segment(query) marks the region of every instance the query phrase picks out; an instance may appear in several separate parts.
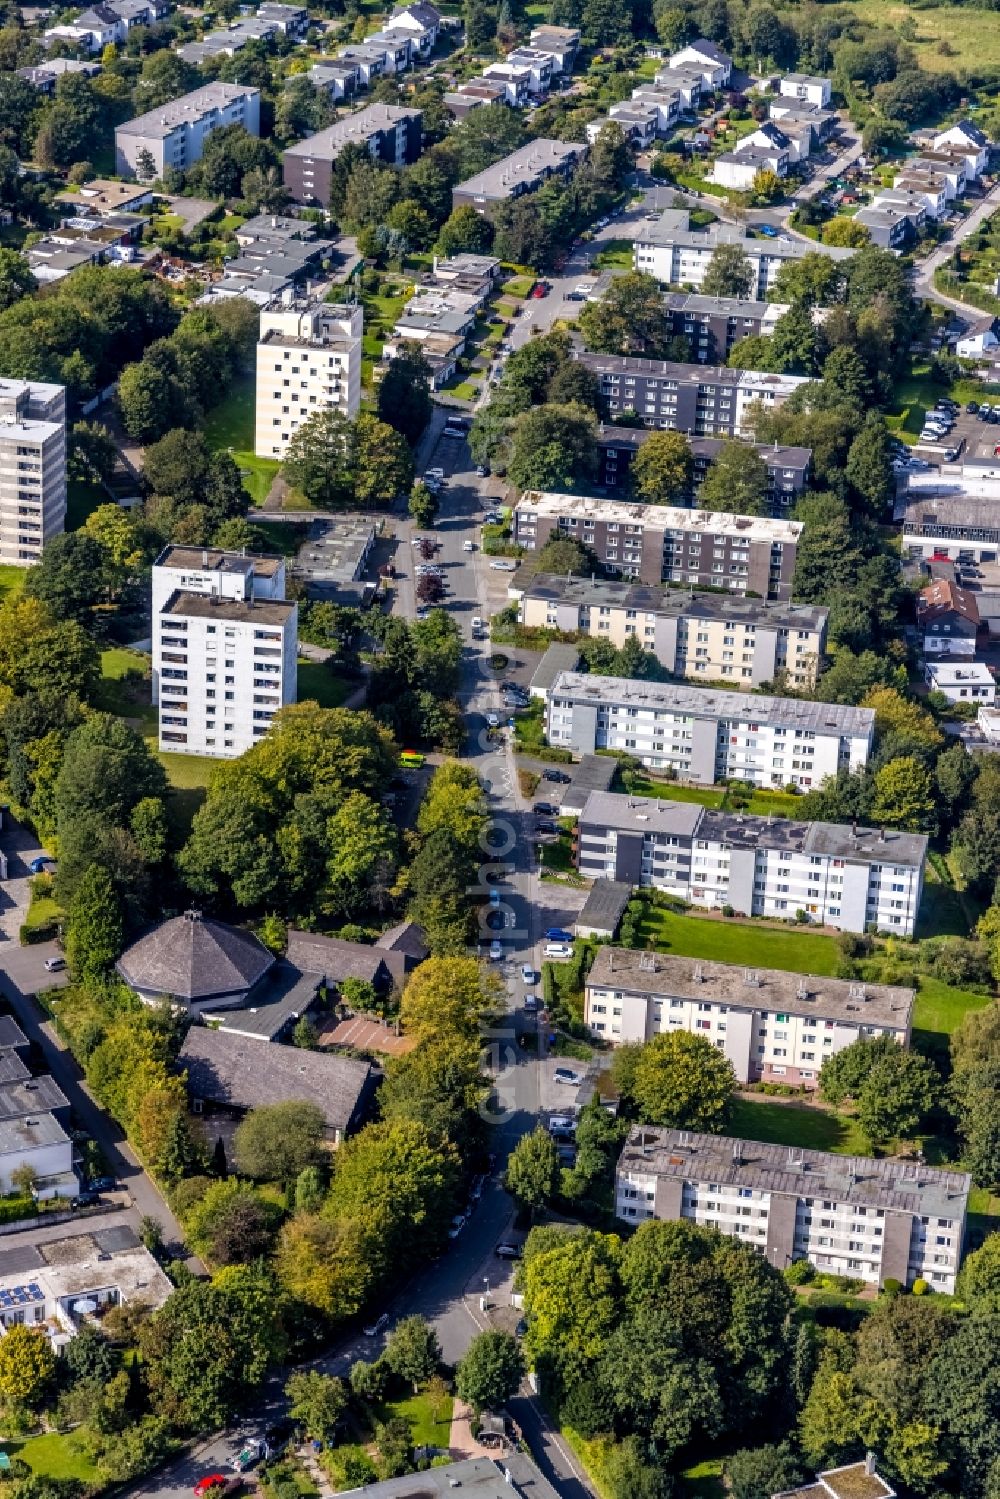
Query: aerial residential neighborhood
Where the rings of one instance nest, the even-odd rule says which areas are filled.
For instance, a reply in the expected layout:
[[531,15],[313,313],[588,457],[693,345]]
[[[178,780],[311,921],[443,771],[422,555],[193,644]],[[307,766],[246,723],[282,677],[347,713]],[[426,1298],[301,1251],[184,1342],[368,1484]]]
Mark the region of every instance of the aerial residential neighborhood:
[[103,0],[6,6],[0,28],[0,1487],[10,1499],[330,1499],[337,1494],[603,1499],[995,1499],[1000,1458],[996,1355],[1000,1241],[1000,284],[1000,36],[987,6],[858,0],[514,5],[485,0],[346,5]]

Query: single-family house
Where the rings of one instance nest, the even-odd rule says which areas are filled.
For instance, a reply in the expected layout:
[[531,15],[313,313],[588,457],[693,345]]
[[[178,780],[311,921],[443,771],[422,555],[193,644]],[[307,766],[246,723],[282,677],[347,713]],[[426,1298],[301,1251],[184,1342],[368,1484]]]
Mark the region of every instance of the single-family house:
[[701,71],[692,65],[680,68],[668,67],[657,71],[654,77],[654,83],[657,87],[676,90],[679,95],[683,111],[688,112],[696,110],[700,102],[702,93],[706,91]]
[[941,692],[951,703],[971,703],[977,706],[994,707],[996,698],[996,683],[987,665],[983,662],[969,661],[954,662],[937,660],[926,663],[924,670],[925,680],[931,691]]
[[924,203],[928,217],[938,221],[946,212],[949,199],[949,186],[946,178],[929,172],[914,172],[898,174],[894,180],[893,191],[907,194],[920,199]]
[[386,72],[391,76],[405,72],[411,67],[415,50],[415,41],[410,33],[387,27],[365,38],[365,46],[384,50],[386,57]]
[[335,102],[353,97],[360,85],[360,71],[356,64],[344,59],[334,58],[314,65],[310,70],[308,76],[310,81],[318,91],[326,93],[329,98]]
[[771,170],[781,178],[787,174],[789,162],[789,150],[770,146],[765,147],[757,145],[743,150],[724,153],[716,158],[711,178],[713,182],[743,192],[751,191],[758,172]]
[[77,42],[91,53],[101,52],[105,46],[122,41],[128,29],[125,20],[107,4],[99,3],[82,12],[74,22],[56,26],[47,30],[44,35],[46,41],[60,38]]
[[416,49],[424,58],[432,51],[437,41],[441,24],[441,15],[433,5],[424,0],[415,0],[412,4],[396,9],[390,16],[388,24],[394,31],[405,31],[412,34]]
[[975,320],[956,341],[955,349],[957,356],[965,358],[978,359],[994,353],[1000,343],[1000,318],[993,315],[986,315]]
[[518,66],[508,62],[490,64],[483,71],[482,77],[487,80],[501,83],[504,87],[504,102],[514,107],[521,107],[527,103],[531,89],[531,70],[525,66]]
[[559,73],[567,74],[571,72],[582,34],[579,29],[544,24],[533,29],[529,36],[529,45],[551,55],[554,60],[554,70]]
[[805,74],[793,73],[781,77],[779,84],[779,92],[781,96],[796,99],[824,109],[829,103],[831,96],[831,83],[829,79]]
[[968,119],[958,122],[933,137],[933,145],[936,151],[942,147],[957,146],[963,153],[970,164],[973,176],[978,178],[987,169],[989,162],[990,144],[984,133]]
[[704,38],[699,38],[668,57],[668,67],[673,69],[690,63],[701,71],[707,90],[726,87],[730,81],[732,70],[732,59],[714,43]]
[[947,580],[937,580],[919,593],[916,606],[917,622],[925,655],[971,658],[975,655],[977,637],[981,628],[981,621],[975,594]]
[[641,151],[652,145],[657,136],[660,117],[655,107],[631,101],[622,101],[611,106],[606,117],[601,117],[588,123],[586,128],[588,141],[592,144],[596,141],[602,129],[611,121],[617,124],[628,138]]

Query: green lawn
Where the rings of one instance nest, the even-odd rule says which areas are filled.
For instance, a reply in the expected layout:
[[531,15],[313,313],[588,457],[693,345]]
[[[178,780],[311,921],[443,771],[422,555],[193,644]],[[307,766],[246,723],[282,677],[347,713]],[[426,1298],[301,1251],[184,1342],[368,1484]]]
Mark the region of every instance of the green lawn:
[[[916,38],[907,38],[907,46],[914,48],[919,66],[932,71],[947,71],[960,74],[970,67],[978,76],[1000,65],[1000,30],[989,12],[953,5],[945,5],[932,9],[917,9],[907,4],[887,4],[885,0],[854,0],[845,7],[845,14],[877,28],[896,30],[904,19],[909,18],[916,22]],[[947,50],[941,51],[941,42],[947,42]]]
[[355,684],[331,672],[325,663],[298,658],[298,701],[312,700],[318,703],[321,708],[339,707],[355,688]]
[[536,280],[533,276],[525,275],[523,276],[513,276],[503,283],[502,292],[508,296],[523,298],[528,296]]
[[36,932],[53,929],[65,914],[57,901],[51,896],[32,897],[23,925],[27,931]]
[[479,387],[466,380],[447,387],[449,394],[462,401],[474,401],[479,393]]
[[276,460],[257,457],[254,451],[255,435],[255,376],[247,374],[236,377],[224,397],[206,415],[201,428],[207,442],[214,451],[230,451],[241,471],[243,481],[255,504],[260,505],[266,497],[280,465]]
[[432,1446],[447,1449],[449,1445],[454,1398],[449,1395],[441,1399],[438,1409],[438,1419],[434,1420],[433,1403],[424,1392],[410,1397],[386,1402],[380,1415],[383,1420],[389,1417],[401,1417],[410,1423],[414,1446]]
[[852,1118],[837,1115],[833,1110],[795,1104],[737,1099],[734,1105],[732,1122],[728,1129],[737,1137],[771,1143],[802,1147],[837,1153],[865,1155],[870,1154],[869,1142]]
[[988,995],[953,988],[932,977],[920,977],[913,1015],[913,1026],[915,1031],[922,1031],[944,1036],[950,1035],[968,1011],[986,1007],[991,1001]]
[[212,771],[224,762],[218,758],[162,752],[158,752],[158,756],[166,771],[169,785],[176,790],[185,791],[204,790],[207,786],[209,777]]
[[99,485],[82,480],[70,479],[67,485],[67,500],[66,531],[73,531],[81,528],[90,514],[101,505],[109,502],[109,494]]
[[721,807],[725,796],[724,789],[708,786],[683,786],[675,783],[655,780],[641,775],[629,777],[629,795],[651,797],[687,803],[693,803],[716,809]]
[[0,603],[9,597],[15,597],[22,591],[27,573],[27,568],[11,564],[0,564]]
[[[155,735],[157,719],[156,711],[151,702],[151,689],[149,680],[150,658],[142,653],[122,648],[112,648],[102,652],[101,660],[102,675],[95,694],[95,705],[99,710],[127,719],[146,736]],[[130,672],[138,674],[141,680],[125,680]]]
[[12,1457],[17,1456],[27,1463],[36,1476],[55,1479],[76,1479],[87,1485],[94,1485],[98,1477],[96,1466],[76,1447],[73,1434],[47,1433],[25,1439],[9,1439],[0,1443],[0,1448]]
[[723,1458],[709,1458],[694,1464],[681,1473],[681,1493],[692,1499],[723,1499],[727,1492],[723,1479]]
[[840,960],[834,938],[798,928],[776,928],[755,923],[684,914],[647,906],[639,927],[640,941],[679,955],[820,975],[833,975]]
[[595,269],[620,268],[631,270],[633,266],[633,244],[631,240],[623,239],[612,239],[595,257],[593,263]]

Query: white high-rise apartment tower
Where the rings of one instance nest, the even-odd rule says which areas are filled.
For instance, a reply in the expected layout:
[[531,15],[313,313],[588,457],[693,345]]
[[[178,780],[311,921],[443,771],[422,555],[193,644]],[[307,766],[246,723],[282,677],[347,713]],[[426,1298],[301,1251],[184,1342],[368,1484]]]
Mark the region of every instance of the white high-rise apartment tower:
[[277,710],[297,699],[297,604],[285,600],[285,568],[283,558],[168,545],[152,568],[153,701],[159,708],[159,748],[164,751],[232,758],[240,755],[265,735]]
[[66,501],[66,441],[65,386],[17,380],[0,380],[0,562],[26,566],[39,560],[45,543],[65,529]]
[[363,312],[362,306],[298,300],[274,301],[262,310],[257,357],[255,450],[260,457],[282,458],[292,435],[313,413],[334,408],[353,420],[360,408]]

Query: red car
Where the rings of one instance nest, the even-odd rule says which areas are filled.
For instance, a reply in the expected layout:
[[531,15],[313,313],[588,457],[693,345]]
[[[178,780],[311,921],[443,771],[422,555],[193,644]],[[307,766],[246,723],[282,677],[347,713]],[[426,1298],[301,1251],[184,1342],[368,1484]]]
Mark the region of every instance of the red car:
[[536,284],[530,294],[532,299],[540,299],[545,297],[548,292],[548,286],[542,282]]
[[193,1492],[197,1499],[205,1499],[217,1489],[220,1494],[225,1490],[226,1485],[230,1482],[230,1478],[220,1473],[213,1473],[202,1477],[194,1488]]

